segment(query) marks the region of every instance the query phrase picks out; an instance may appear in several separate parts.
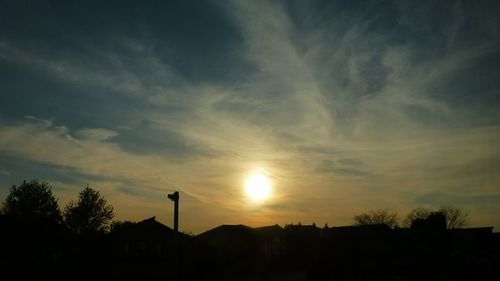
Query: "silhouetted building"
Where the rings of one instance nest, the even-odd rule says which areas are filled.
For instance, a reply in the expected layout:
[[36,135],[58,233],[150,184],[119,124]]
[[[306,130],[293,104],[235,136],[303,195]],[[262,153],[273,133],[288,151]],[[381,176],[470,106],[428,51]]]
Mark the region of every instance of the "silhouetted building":
[[38,277],[53,280],[93,280],[99,278],[113,280],[336,280],[499,280],[500,233],[492,233],[493,227],[454,229],[447,229],[442,217],[437,215],[415,222],[411,228],[390,228],[384,224],[375,225],[330,227],[318,228],[314,225],[287,225],[283,228],[277,225],[254,228],[243,225],[223,225],[193,237],[178,232],[160,223],[153,217],[140,222],[115,224],[110,234],[99,233],[93,236],[77,235],[70,232],[61,224],[43,220],[26,222],[0,215],[0,275],[6,280]]
[[192,238],[186,234],[179,233],[155,220],[155,216],[137,223],[125,223],[117,229],[113,230],[107,239],[108,240],[109,258],[112,260],[110,272],[112,277],[127,277],[169,279],[179,270],[180,264],[186,263],[192,251]]
[[266,258],[278,257],[283,256],[285,252],[284,237],[283,228],[278,225],[273,225],[267,226],[262,227],[254,228],[254,230],[257,234],[260,242],[263,249],[264,254]]
[[258,277],[263,271],[264,262],[263,258],[265,255],[257,234],[252,228],[242,225],[223,225],[200,234],[196,237],[198,241],[198,248],[200,256],[198,262],[202,271],[205,272],[205,277],[209,280],[259,280]]
[[18,218],[5,215],[0,215],[0,280],[23,279],[35,277],[45,279],[62,279],[64,276],[64,270],[59,270],[59,266],[65,262],[65,256],[67,252],[68,245],[72,238],[71,233],[62,225],[49,219],[43,218],[34,218],[27,220],[19,220]]

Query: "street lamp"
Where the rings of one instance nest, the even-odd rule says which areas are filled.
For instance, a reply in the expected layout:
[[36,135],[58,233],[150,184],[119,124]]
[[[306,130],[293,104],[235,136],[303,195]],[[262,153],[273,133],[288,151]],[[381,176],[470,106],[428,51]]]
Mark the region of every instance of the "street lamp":
[[174,201],[174,229],[177,233],[178,231],[178,215],[179,197],[179,192],[175,191],[174,193],[170,194],[168,194],[168,198]]

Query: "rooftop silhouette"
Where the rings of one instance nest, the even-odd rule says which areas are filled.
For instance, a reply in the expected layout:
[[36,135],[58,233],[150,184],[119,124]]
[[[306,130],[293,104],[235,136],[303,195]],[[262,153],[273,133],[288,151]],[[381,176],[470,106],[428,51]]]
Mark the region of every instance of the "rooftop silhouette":
[[0,240],[4,245],[0,258],[0,276],[12,278],[34,278],[91,280],[97,278],[116,280],[131,279],[152,280],[375,280],[497,280],[500,275],[496,266],[500,251],[500,235],[492,231],[493,227],[448,229],[432,216],[407,228],[391,228],[384,224],[319,227],[312,225],[272,225],[255,228],[243,225],[222,225],[195,236],[182,233],[162,224],[152,217],[139,222],[114,223],[109,232],[95,235],[79,234],[47,219],[33,220],[29,224],[8,215],[0,215]]

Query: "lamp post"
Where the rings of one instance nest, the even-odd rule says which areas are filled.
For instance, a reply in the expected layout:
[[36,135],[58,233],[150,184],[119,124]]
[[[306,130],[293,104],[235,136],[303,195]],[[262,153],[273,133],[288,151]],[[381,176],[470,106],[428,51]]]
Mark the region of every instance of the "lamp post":
[[174,229],[177,233],[178,231],[178,219],[179,197],[179,192],[175,191],[174,193],[170,194],[168,194],[168,198],[174,201]]
[[181,248],[180,243],[181,243],[178,230],[178,221],[179,199],[179,193],[180,192],[176,191],[174,193],[170,194],[168,194],[168,198],[173,201],[174,201],[174,225],[175,235],[174,240],[176,251],[177,256],[175,260],[176,262],[176,267],[175,265],[176,270],[174,274],[174,280],[178,280],[177,281],[181,280],[181,276],[180,276],[182,264],[181,266]]

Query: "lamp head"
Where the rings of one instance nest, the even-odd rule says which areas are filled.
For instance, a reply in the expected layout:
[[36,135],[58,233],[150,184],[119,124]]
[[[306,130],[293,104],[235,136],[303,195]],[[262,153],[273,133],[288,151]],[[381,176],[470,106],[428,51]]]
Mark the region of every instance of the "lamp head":
[[178,201],[179,197],[179,192],[175,191],[177,192],[171,193],[173,194],[168,194],[168,198],[172,200],[173,201]]

